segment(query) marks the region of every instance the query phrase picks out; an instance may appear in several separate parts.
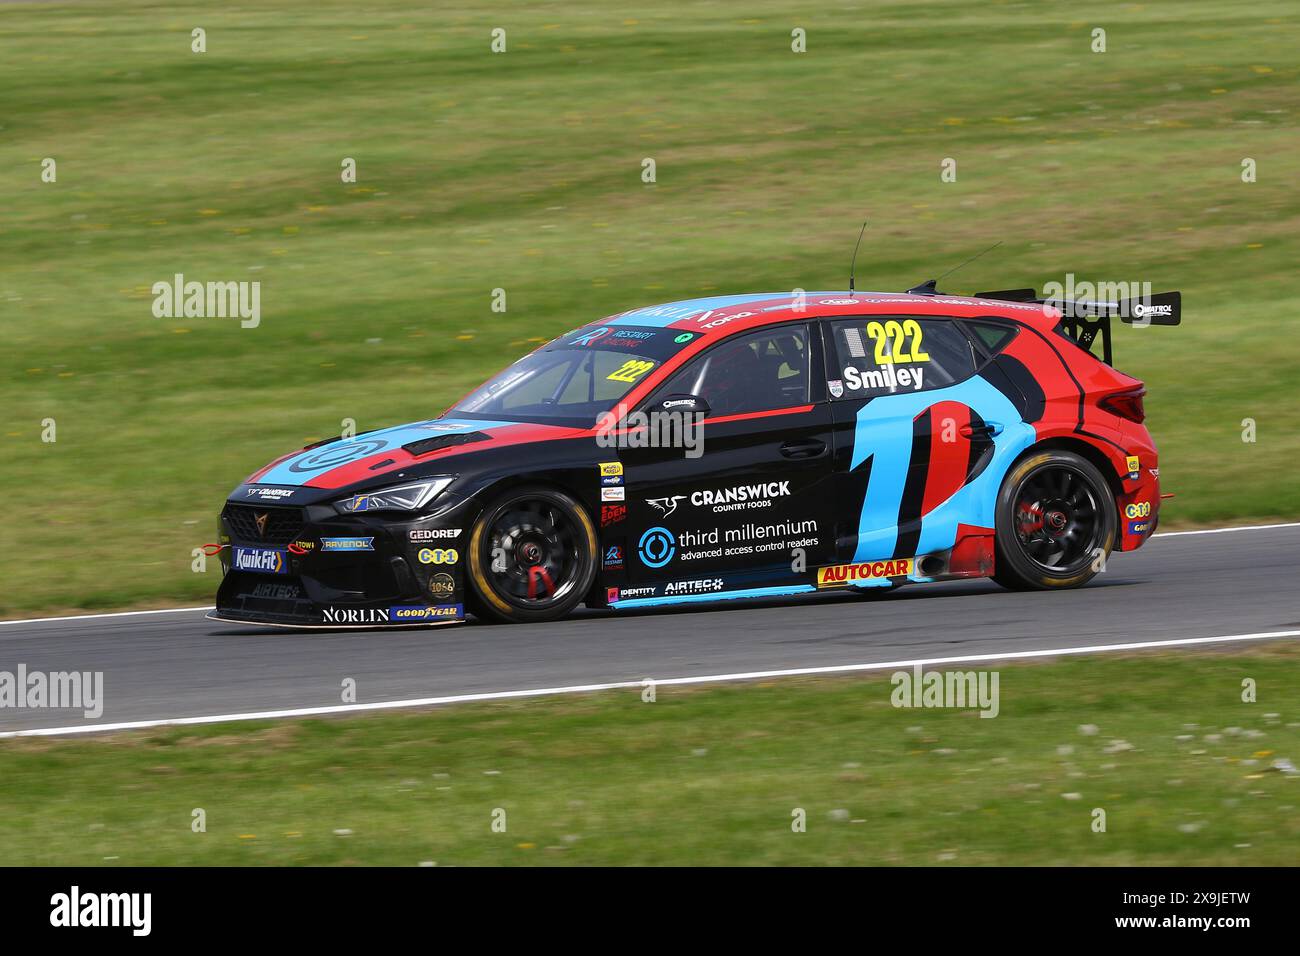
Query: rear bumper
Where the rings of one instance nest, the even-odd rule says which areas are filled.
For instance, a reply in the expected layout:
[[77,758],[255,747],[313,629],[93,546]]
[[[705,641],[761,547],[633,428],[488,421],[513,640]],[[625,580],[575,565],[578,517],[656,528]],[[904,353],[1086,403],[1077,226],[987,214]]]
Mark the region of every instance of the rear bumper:
[[338,515],[330,505],[252,505],[231,500],[220,517],[222,580],[210,618],[227,622],[288,627],[343,628],[426,626],[464,621],[463,544],[469,539],[457,522],[459,503],[452,503],[436,515],[415,520],[378,514]]

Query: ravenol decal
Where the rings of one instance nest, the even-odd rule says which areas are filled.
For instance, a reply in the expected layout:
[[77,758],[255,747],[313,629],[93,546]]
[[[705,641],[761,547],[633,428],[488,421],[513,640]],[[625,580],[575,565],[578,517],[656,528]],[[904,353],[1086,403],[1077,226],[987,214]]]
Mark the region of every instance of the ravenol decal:
[[322,552],[343,552],[374,551],[373,537],[322,537],[320,540]]
[[992,461],[979,475],[923,517],[916,553],[939,552],[954,547],[958,524],[992,528],[997,493],[1004,475],[1016,457],[1037,439],[1033,426],[1024,422],[1013,404],[997,389],[978,375],[955,385],[929,391],[882,396],[870,400],[857,412],[851,469],[873,458],[864,505],[859,519],[858,540],[854,561],[859,563],[893,556],[898,536],[897,522],[911,457],[914,419],[933,405],[943,402],[958,402],[974,410],[985,422],[1002,422],[1006,427],[991,439],[994,446]]
[[818,569],[817,584],[818,588],[844,586],[858,582],[908,576],[912,573],[914,565],[913,558],[901,558],[854,564],[831,566]]
[[668,529],[661,527],[653,527],[643,533],[638,544],[638,556],[643,564],[651,568],[660,568],[667,564],[676,555],[676,538]]
[[237,570],[274,574],[282,574],[287,573],[287,566],[286,562],[287,554],[286,550],[235,547],[232,552],[232,567]]

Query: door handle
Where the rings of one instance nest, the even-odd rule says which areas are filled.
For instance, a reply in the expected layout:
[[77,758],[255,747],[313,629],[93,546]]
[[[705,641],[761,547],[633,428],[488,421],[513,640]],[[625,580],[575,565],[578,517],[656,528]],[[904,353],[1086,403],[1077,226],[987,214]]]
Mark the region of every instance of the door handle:
[[792,459],[800,459],[816,457],[822,455],[826,450],[826,443],[820,440],[812,439],[811,440],[793,441],[786,442],[780,446],[780,452],[782,456]]
[[976,437],[991,437],[996,436],[1002,433],[1003,427],[1000,423],[994,422],[986,422],[981,425],[973,425],[967,424],[960,427],[959,431],[962,436],[967,438]]

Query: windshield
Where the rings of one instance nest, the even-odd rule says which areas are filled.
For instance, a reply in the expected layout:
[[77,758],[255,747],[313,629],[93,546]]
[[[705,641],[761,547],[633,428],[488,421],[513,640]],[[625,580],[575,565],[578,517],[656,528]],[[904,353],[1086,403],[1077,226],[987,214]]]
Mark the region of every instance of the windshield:
[[507,368],[477,390],[447,414],[460,417],[494,419],[584,427],[594,426],[599,415],[612,407],[660,365],[698,337],[698,333],[671,329],[634,326],[600,326],[569,332]]

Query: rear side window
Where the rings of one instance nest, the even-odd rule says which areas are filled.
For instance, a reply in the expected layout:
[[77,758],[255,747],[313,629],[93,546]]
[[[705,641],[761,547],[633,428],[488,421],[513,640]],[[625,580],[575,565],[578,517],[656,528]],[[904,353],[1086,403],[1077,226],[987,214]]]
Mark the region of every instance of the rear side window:
[[1009,326],[988,322],[979,322],[965,321],[966,326],[971,329],[979,344],[989,356],[997,354],[1015,336],[1015,329]]
[[956,325],[945,319],[891,318],[837,320],[831,324],[835,365],[828,384],[832,398],[848,400],[946,387],[974,374],[975,364],[970,342]]

